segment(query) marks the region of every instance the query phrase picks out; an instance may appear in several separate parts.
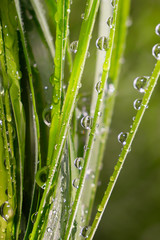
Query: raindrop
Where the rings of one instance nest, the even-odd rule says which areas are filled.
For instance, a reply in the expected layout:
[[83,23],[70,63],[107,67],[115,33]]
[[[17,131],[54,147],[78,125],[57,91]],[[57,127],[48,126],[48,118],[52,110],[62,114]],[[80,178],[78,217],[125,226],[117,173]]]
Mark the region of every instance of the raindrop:
[[145,92],[145,87],[146,89],[147,82],[149,78],[150,77],[142,76],[144,77],[139,77],[135,78],[134,82],[133,83],[134,88],[140,92],[143,93]]
[[9,222],[12,218],[13,220],[14,214],[14,213],[13,209],[9,203],[9,201],[8,203],[7,201],[3,203],[0,208],[0,213],[3,218],[7,221]]
[[95,89],[97,93],[101,93],[102,92],[101,85],[101,81],[98,81],[96,84]]
[[70,48],[71,52],[76,53],[78,48],[78,41],[74,41],[70,44]]
[[113,17],[109,17],[106,22],[109,27],[112,28],[113,27],[112,23],[113,25]]
[[82,13],[81,15],[81,19],[84,19],[85,13]]
[[81,232],[81,236],[84,238],[88,238],[89,234],[91,230],[91,227],[90,226],[86,226],[82,228]]
[[133,104],[135,110],[139,110],[141,107],[142,99],[136,99]]
[[48,179],[49,170],[48,166],[46,166],[37,171],[35,181],[36,179],[36,183],[43,189],[45,188],[47,179]]
[[34,223],[35,223],[37,216],[38,212],[36,212],[32,214],[31,217],[31,222]]
[[121,132],[118,136],[118,141],[124,145],[126,144],[126,141],[128,134],[127,132]]
[[79,184],[79,179],[74,179],[72,182],[73,187],[77,188],[78,190]]
[[80,170],[82,170],[84,163],[84,159],[81,157],[79,157],[75,159],[74,163],[75,167],[79,169]]
[[3,89],[2,85],[0,85],[0,95],[4,95],[4,87]]
[[102,116],[102,112],[100,110],[98,113],[99,118],[100,117]]
[[108,85],[108,94],[110,95],[114,93],[115,89],[114,85],[111,83]]
[[112,7],[115,7],[115,0],[111,0],[111,3]]
[[106,51],[106,50],[108,47],[108,39],[104,36],[100,37],[99,37],[96,42],[96,46],[99,50]]
[[91,129],[93,121],[93,118],[87,115],[88,116],[84,116],[81,120],[81,126],[86,129]]
[[160,44],[158,44],[154,45],[154,47],[152,49],[152,55],[158,60],[160,60]]
[[110,177],[110,182],[114,182],[114,180],[115,180],[113,176]]
[[48,233],[52,233],[53,232],[52,228],[48,227],[47,230]]
[[0,120],[0,124],[2,127],[2,120]]
[[49,127],[50,127],[51,123],[51,114],[53,106],[51,105],[47,107],[46,107],[43,112],[42,115],[43,120],[45,124]]
[[155,33],[159,36],[160,36],[160,24],[158,24],[155,29]]

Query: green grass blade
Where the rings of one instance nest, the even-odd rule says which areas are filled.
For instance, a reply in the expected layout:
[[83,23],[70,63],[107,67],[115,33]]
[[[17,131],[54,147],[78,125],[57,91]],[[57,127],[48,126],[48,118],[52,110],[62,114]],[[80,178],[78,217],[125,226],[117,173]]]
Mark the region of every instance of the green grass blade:
[[[18,18],[18,23],[23,49],[24,54],[27,67],[29,82],[31,92],[32,96],[33,111],[35,120],[35,136],[36,134],[35,141],[35,176],[36,174],[38,165],[40,168],[41,166],[41,160],[40,141],[40,134],[39,121],[36,108],[35,96],[34,91],[33,84],[32,73],[29,59],[28,55],[27,50],[24,33],[22,20],[21,16],[19,0],[15,0],[15,4],[17,12]],[[31,201],[30,213],[29,214],[28,223],[24,239],[27,239],[29,234],[30,225],[32,224],[30,218],[31,218],[31,214],[33,214],[33,204],[35,196],[35,181],[34,181],[32,198]],[[38,162],[39,160],[39,165],[37,164]]]
[[[124,50],[126,34],[127,27],[126,24],[129,13],[130,5],[130,1],[120,1],[119,4],[119,10],[117,14],[116,27],[116,29],[114,41],[114,47],[112,53],[111,64],[109,73],[108,84],[108,90],[107,95],[104,100],[104,104],[102,114],[102,125],[105,130],[98,136],[97,135],[98,138],[96,142],[98,141],[98,146],[96,149],[98,158],[96,167],[95,174],[94,183],[93,181],[94,186],[92,190],[92,198],[90,198],[88,218],[89,221],[89,219],[95,195],[95,190],[96,192],[98,182],[100,169],[104,153],[105,146],[108,136],[112,117],[117,90],[120,68],[121,65],[120,60],[123,54]],[[109,88],[110,86],[114,87],[114,91],[110,93]],[[93,155],[95,159],[94,149],[91,158],[91,160]]]
[[53,93],[52,116],[52,120],[50,130],[49,142],[48,151],[47,164],[51,164],[51,159],[53,156],[54,148],[56,140],[56,136],[59,129],[58,123],[59,123],[61,109],[62,101],[61,102],[62,96],[62,82],[64,71],[64,62],[66,49],[67,39],[67,32],[68,28],[69,14],[68,10],[70,7],[70,0],[65,1],[63,0],[57,2],[57,15],[56,36],[56,50],[54,62],[55,66],[54,76],[53,74],[50,79],[53,87]]
[[41,216],[40,211],[44,212],[44,208],[46,200],[47,195],[49,194],[49,190],[51,185],[54,180],[54,176],[57,168],[58,168],[61,152],[62,149],[64,144],[67,133],[67,132],[74,108],[76,99],[78,92],[78,88],[83,70],[85,61],[87,56],[87,53],[94,24],[99,5],[99,1],[95,0],[94,0],[92,4],[92,7],[89,14],[87,19],[83,22],[82,27],[82,29],[80,35],[79,45],[78,49],[74,63],[72,72],[67,92],[65,100],[62,111],[61,127],[61,131],[59,136],[57,148],[54,154],[54,157],[51,164],[49,177],[50,181],[47,181],[45,190],[44,191],[41,202],[38,215],[33,229],[31,239],[35,239],[35,238],[37,234],[36,232],[39,224],[41,220]]
[[[84,164],[81,174],[79,185],[79,187],[76,194],[75,201],[73,205],[72,213],[71,214],[70,221],[68,225],[68,232],[66,232],[66,238],[64,239],[69,239],[69,234],[71,230],[72,225],[75,218],[75,217],[82,193],[84,186],[85,178],[87,171],[90,157],[92,148],[93,148],[95,132],[97,123],[98,123],[98,113],[100,112],[101,108],[101,103],[104,95],[106,79],[107,79],[110,66],[111,56],[113,47],[113,43],[115,34],[115,28],[112,28],[110,32],[110,34],[107,52],[106,51],[106,56],[105,61],[103,66],[103,70],[101,82],[100,92],[98,95],[95,111],[93,122],[93,125],[91,129],[88,142],[87,149],[85,153]],[[116,1],[115,5],[115,9],[113,15],[113,24],[115,24],[119,5],[119,1]]]
[[48,26],[47,21],[44,14],[44,11],[41,4],[39,0],[31,0],[31,3],[35,12],[40,25],[47,43],[51,53],[53,59],[54,59],[55,53],[54,45],[53,42],[53,38],[51,34]]
[[106,190],[103,198],[100,204],[96,215],[93,222],[90,234],[89,235],[88,239],[93,239],[93,237],[101,219],[108,202],[115,185],[124,163],[128,153],[129,152],[134,138],[142,119],[151,97],[154,89],[157,83],[158,79],[160,75],[160,61],[158,61],[151,76],[150,81],[145,93],[142,101],[141,106],[137,113],[134,121],[127,138],[125,146],[124,146],[117,163],[114,169],[115,169],[111,177],[110,176],[110,181]]

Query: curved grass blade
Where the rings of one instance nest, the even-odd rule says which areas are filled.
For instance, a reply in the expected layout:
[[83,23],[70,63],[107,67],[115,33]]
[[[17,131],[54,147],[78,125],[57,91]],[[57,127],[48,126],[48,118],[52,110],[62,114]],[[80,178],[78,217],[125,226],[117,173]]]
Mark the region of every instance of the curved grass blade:
[[61,107],[62,101],[61,103],[62,95],[62,82],[64,71],[64,62],[66,49],[67,39],[67,34],[69,18],[69,13],[68,9],[70,9],[70,0],[65,1],[63,0],[59,0],[57,3],[57,15],[56,36],[56,50],[54,62],[55,63],[55,67],[54,76],[53,74],[50,78],[53,88],[53,98],[52,103],[53,101],[52,108],[52,118],[50,130],[48,151],[47,164],[51,164],[51,159],[53,155],[56,140],[56,136],[58,131],[58,125],[60,117]]
[[[39,121],[36,109],[36,106],[35,97],[33,85],[32,74],[31,68],[26,46],[24,33],[22,20],[21,16],[19,0],[14,0],[17,12],[18,18],[18,23],[23,49],[24,54],[27,67],[28,74],[30,87],[31,92],[32,96],[33,109],[35,120],[35,130],[36,134],[35,141],[35,174],[36,176],[37,168],[38,166],[41,167],[41,160],[40,141],[40,136]],[[28,223],[24,239],[28,239],[30,229],[31,221],[31,216],[33,209],[33,203],[35,200],[35,181],[34,181],[32,198],[31,203],[30,211],[28,221]],[[38,161],[39,161],[39,165],[38,165]]]
[[71,119],[75,104],[75,102],[78,92],[78,88],[83,70],[86,58],[92,32],[95,20],[99,5],[99,1],[95,0],[92,3],[92,8],[88,17],[83,23],[80,35],[79,45],[78,49],[74,63],[72,72],[67,92],[65,100],[62,111],[62,115],[59,129],[61,129],[61,130],[57,144],[57,148],[55,151],[54,156],[52,160],[50,168],[49,179],[46,184],[46,187],[43,194],[39,210],[35,224],[33,229],[31,238],[32,240],[36,238],[38,226],[41,220],[42,215],[40,214],[41,210],[43,213],[45,209],[44,209],[46,201],[47,195],[49,194],[50,188],[53,183],[55,174],[59,164],[61,152],[64,144],[68,129]]
[[[130,1],[120,1],[119,4],[119,10],[117,14],[117,19],[115,36],[114,41],[114,47],[112,53],[111,64],[109,72],[109,76],[107,82],[107,91],[106,95],[104,99],[104,104],[102,114],[102,129],[104,129],[104,131],[97,136],[98,138],[96,142],[98,141],[98,147],[96,148],[97,154],[97,161],[94,180],[93,182],[92,197],[90,198],[90,202],[88,205],[88,211],[87,224],[88,224],[95,196],[95,194],[98,182],[100,169],[104,153],[105,146],[109,131],[112,116],[113,112],[117,89],[120,69],[120,64],[121,66],[120,60],[123,54],[124,50],[126,34],[127,27],[126,24],[129,13],[130,5]],[[94,149],[93,154],[90,159],[93,159],[93,155],[95,159]],[[112,93],[110,90],[111,86],[114,90]]]
[[40,25],[47,43],[51,53],[53,59],[54,59],[55,53],[54,45],[53,42],[53,38],[50,32],[46,19],[44,13],[44,9],[43,11],[42,6],[39,0],[30,0],[32,5],[35,12]]
[[137,113],[131,129],[127,138],[125,146],[123,148],[117,163],[114,169],[115,169],[111,177],[110,176],[110,181],[106,190],[103,198],[98,208],[98,210],[93,222],[90,233],[87,239],[89,239],[87,240],[93,239],[95,232],[99,224],[103,214],[108,202],[115,185],[124,163],[128,153],[129,152],[134,138],[142,119],[151,97],[154,89],[157,83],[158,79],[160,75],[160,61],[158,61],[151,76],[149,84],[147,89],[142,100],[141,106]]
[[[114,39],[115,33],[115,28],[112,28],[110,32],[110,34],[107,52],[106,51],[106,56],[105,61],[103,66],[103,70],[101,82],[100,91],[98,95],[95,111],[94,117],[93,120],[93,124],[90,133],[88,142],[87,149],[85,153],[84,164],[81,174],[79,185],[79,187],[76,194],[75,201],[73,205],[72,212],[70,218],[70,219],[66,233],[65,239],[69,240],[69,237],[73,222],[74,221],[78,206],[78,204],[80,201],[81,196],[84,186],[85,178],[87,171],[92,149],[93,148],[95,132],[97,123],[98,123],[98,114],[101,110],[101,103],[104,95],[106,79],[107,79],[110,66],[111,57],[112,53]],[[115,2],[115,7],[113,15],[113,24],[116,24],[116,21],[119,4],[119,0]]]
[[[19,81],[21,77],[20,78],[19,61],[18,56],[19,48],[18,50],[17,31],[17,23],[15,17],[15,10],[13,2],[5,1],[1,1],[1,16],[3,29],[5,54],[6,70],[8,82],[8,87],[10,87],[9,91],[12,107],[15,122],[18,141],[19,155],[19,160],[17,163],[16,176],[17,174],[17,212],[16,219],[17,217],[16,224],[16,236],[18,239],[20,225],[22,208],[23,188],[23,171],[24,157],[25,135],[25,120],[24,116],[23,107],[20,96],[20,85]],[[12,14],[8,14],[12,8]]]

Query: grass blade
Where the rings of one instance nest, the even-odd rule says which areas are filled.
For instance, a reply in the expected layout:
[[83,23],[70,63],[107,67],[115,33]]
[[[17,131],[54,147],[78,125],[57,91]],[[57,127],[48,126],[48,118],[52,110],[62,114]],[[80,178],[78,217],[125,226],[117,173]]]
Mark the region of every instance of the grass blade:
[[103,198],[100,204],[96,215],[94,219],[90,233],[88,239],[93,239],[96,230],[99,224],[103,214],[108,202],[115,185],[122,168],[128,153],[129,152],[134,138],[142,119],[149,102],[150,99],[157,82],[160,75],[160,61],[158,61],[151,76],[150,81],[145,93],[142,101],[141,106],[137,113],[131,129],[127,138],[125,146],[124,146],[117,163],[114,169],[115,169],[111,177],[110,176],[110,181],[106,190]]

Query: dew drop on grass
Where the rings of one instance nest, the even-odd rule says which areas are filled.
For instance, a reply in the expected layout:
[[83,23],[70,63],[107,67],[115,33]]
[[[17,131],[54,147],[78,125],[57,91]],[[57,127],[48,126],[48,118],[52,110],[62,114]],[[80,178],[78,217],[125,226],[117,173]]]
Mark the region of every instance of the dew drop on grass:
[[96,40],[96,46],[99,50],[106,51],[106,50],[108,47],[108,39],[104,36],[100,37]]
[[142,99],[136,99],[133,104],[135,110],[139,110],[141,107]]
[[31,222],[34,223],[35,223],[37,216],[38,212],[36,212],[32,214],[31,217]]
[[79,178],[78,180],[77,178],[73,180],[72,183],[73,187],[77,188],[78,190],[79,184]]
[[95,89],[97,93],[101,93],[102,92],[101,87],[101,81],[98,81],[95,86]]
[[84,116],[81,120],[81,126],[86,129],[91,129],[93,121],[93,118],[87,115],[88,116]]
[[74,163],[75,167],[79,169],[80,170],[82,170],[84,163],[84,159],[81,157],[79,157],[75,159]]
[[160,24],[158,24],[155,29],[155,33],[159,36],[160,36]]
[[106,22],[109,27],[112,28],[113,26],[113,17],[109,17]]
[[158,60],[160,60],[160,44],[159,43],[155,45],[154,46],[152,49],[152,55]]
[[36,183],[43,189],[45,188],[46,182],[48,178],[49,170],[48,166],[46,166],[37,171],[35,181],[36,179]]
[[3,218],[8,222],[13,219],[14,215],[14,212],[12,206],[8,203],[10,202],[5,201],[7,202],[4,202],[0,208],[0,213]]
[[112,7],[115,7],[115,0],[111,0],[111,3]]
[[74,41],[70,44],[70,48],[71,52],[76,53],[78,48],[78,41]]
[[51,114],[53,106],[51,105],[47,107],[46,107],[43,112],[42,115],[43,120],[45,124],[49,127],[50,127],[51,123]]
[[134,88],[139,91],[139,92],[144,93],[146,88],[149,77],[143,76],[144,77],[139,77],[135,78],[134,82],[133,83]]
[[52,228],[48,227],[47,230],[48,233],[52,233],[53,232]]
[[90,226],[86,226],[82,228],[81,232],[81,236],[84,238],[88,238],[89,234],[91,230],[91,227]]
[[84,19],[85,13],[82,13],[81,15],[81,19]]
[[114,180],[115,180],[113,176],[110,177],[110,182],[114,182]]
[[0,85],[0,95],[2,95],[3,97],[4,93],[4,89],[2,85]]
[[128,134],[127,132],[121,132],[118,136],[118,140],[121,144],[125,145],[126,143],[126,141]]

